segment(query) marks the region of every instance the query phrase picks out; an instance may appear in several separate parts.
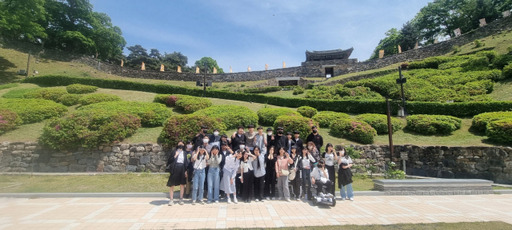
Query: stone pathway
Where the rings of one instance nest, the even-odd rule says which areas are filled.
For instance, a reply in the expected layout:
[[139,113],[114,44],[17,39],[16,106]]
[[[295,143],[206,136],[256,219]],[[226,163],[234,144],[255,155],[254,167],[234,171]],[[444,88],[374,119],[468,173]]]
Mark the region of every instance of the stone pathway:
[[434,196],[358,196],[355,201],[341,201],[333,208],[320,208],[301,201],[271,201],[233,204],[229,205],[225,203],[205,205],[192,205],[188,202],[184,205],[167,206],[168,199],[149,197],[139,197],[135,198],[121,197],[104,198],[96,197],[56,198],[0,198],[0,229],[165,229],[224,228],[238,227],[243,228],[257,227],[261,228],[325,225],[341,225],[354,224],[358,225],[379,224],[490,221],[502,221],[512,224],[512,194],[496,195]]

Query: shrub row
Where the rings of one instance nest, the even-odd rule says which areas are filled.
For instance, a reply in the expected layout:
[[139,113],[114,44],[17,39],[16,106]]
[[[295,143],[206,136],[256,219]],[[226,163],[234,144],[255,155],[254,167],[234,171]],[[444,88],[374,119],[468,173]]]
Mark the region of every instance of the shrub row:
[[180,99],[184,98],[188,98],[192,97],[192,96],[176,94],[159,94],[157,95],[156,95],[153,101],[154,102],[164,104],[169,107],[173,107],[176,106],[176,102]]
[[[386,104],[384,100],[329,100],[298,98],[287,98],[258,94],[250,94],[213,90],[209,90],[204,93],[209,97],[244,101],[270,104],[280,106],[293,107],[310,106],[323,111],[325,110],[357,114],[368,113],[377,113],[384,114],[386,111]],[[69,85],[75,83],[90,85],[94,85],[102,88],[106,88],[143,91],[163,94],[168,93],[176,93],[188,95],[198,96],[202,95],[203,91],[198,89],[170,85],[142,83],[122,80],[115,80],[95,78],[85,78],[49,75],[51,76],[45,76],[28,78],[23,81],[27,83],[33,83],[45,86],[52,86]],[[450,115],[460,117],[465,117],[487,112],[512,110],[512,102],[498,101],[486,101],[482,102],[447,103],[435,102],[407,102],[407,109],[410,114],[435,114]],[[400,101],[392,102],[392,112],[396,114]]]
[[493,141],[508,144],[512,144],[512,118],[510,117],[506,118],[489,122],[486,129],[486,134],[492,142]]
[[211,106],[212,104],[211,100],[207,99],[208,98],[192,97],[187,97],[183,98],[183,97],[178,100],[176,100],[175,104],[178,109],[185,113],[193,113],[199,110],[207,108]]
[[80,97],[80,98],[78,101],[79,104],[84,105],[88,105],[96,103],[114,101],[121,101],[121,99],[119,96],[108,94],[100,93],[96,93],[98,94],[91,94]]
[[258,110],[257,114],[259,119],[259,123],[260,125],[269,126],[273,125],[277,117],[284,115],[294,116],[300,116],[300,114],[292,109],[286,108],[263,108],[259,110]]
[[297,107],[297,112],[301,114],[302,116],[306,117],[311,118],[316,115],[318,111],[314,108],[309,106],[302,106],[298,108]]
[[349,118],[351,117],[347,114],[338,112],[326,111],[321,111],[311,118],[314,120],[318,122],[320,127],[325,128],[330,127],[332,122],[336,120]]
[[99,87],[86,85],[80,84],[73,84],[66,86],[67,93],[74,94],[85,94],[95,92],[98,88]]
[[225,125],[227,129],[235,129],[239,126],[247,127],[249,124],[256,125],[258,122],[258,115],[247,107],[235,105],[216,105],[194,112],[194,115],[205,116],[221,120]]
[[69,110],[65,106],[52,101],[40,99],[0,99],[0,108],[9,110],[15,112],[20,117],[24,124],[34,123],[53,117],[58,117],[62,115]]
[[18,115],[18,114],[12,111],[5,109],[0,109],[0,134],[2,134],[6,132],[6,131],[13,130],[16,126],[21,124],[23,122],[22,121]]
[[114,141],[121,141],[125,138],[135,133],[137,129],[141,126],[140,119],[137,117],[127,113],[121,113],[113,111],[97,110],[90,110],[86,111],[80,111],[62,118],[54,119],[47,123],[43,129],[43,133],[40,137],[40,143],[54,149],[74,149],[78,147],[91,148],[95,148],[102,144],[108,144]]
[[248,88],[243,90],[244,93],[250,93],[254,94],[261,93],[265,93],[281,91],[282,89],[282,87],[278,86],[271,86],[267,87],[263,87],[253,88]]
[[488,113],[484,113],[477,115],[473,117],[472,122],[471,130],[481,133],[485,133],[486,131],[487,126],[490,122],[499,120],[507,118],[512,118],[512,112],[490,112]]
[[282,115],[278,117],[277,117],[273,125],[275,131],[278,127],[283,127],[284,132],[291,132],[298,131],[300,132],[300,136],[304,139],[310,134],[312,125],[319,125],[315,122],[311,123],[311,118],[301,117],[303,116],[289,115]]
[[38,89],[32,90],[24,94],[23,97],[29,99],[44,99],[53,101],[58,102],[59,98],[64,95],[69,93],[64,89],[62,88],[42,88]]
[[224,133],[226,129],[225,125],[218,119],[213,118],[209,117],[192,114],[187,114],[185,115],[179,115],[173,116],[166,121],[164,125],[163,129],[159,137],[159,142],[160,142],[167,146],[175,146],[179,141],[190,140],[194,137],[201,126],[206,126],[212,129],[214,128],[219,129],[219,133]]
[[154,127],[161,126],[165,120],[172,116],[172,112],[162,104],[155,103],[141,102],[119,101],[115,101],[113,102],[102,102],[80,107],[78,110],[85,111],[109,111],[113,112],[130,114],[139,118],[143,127]]
[[[388,134],[388,132],[387,115],[381,114],[361,114],[356,117],[357,120],[360,120],[365,122],[372,126],[377,132],[377,134]],[[403,125],[399,118],[391,117],[392,132],[394,133],[395,132],[402,129]]]
[[407,117],[407,129],[414,132],[421,134],[430,135],[440,134],[441,135],[447,135],[456,130],[460,129],[462,121],[461,119],[452,116],[434,115],[412,115]]
[[373,143],[375,135],[377,137],[377,131],[371,126],[365,122],[352,119],[339,119],[332,122],[330,126],[330,132],[329,130],[330,135],[337,137],[341,137],[358,142],[364,144],[369,144]]

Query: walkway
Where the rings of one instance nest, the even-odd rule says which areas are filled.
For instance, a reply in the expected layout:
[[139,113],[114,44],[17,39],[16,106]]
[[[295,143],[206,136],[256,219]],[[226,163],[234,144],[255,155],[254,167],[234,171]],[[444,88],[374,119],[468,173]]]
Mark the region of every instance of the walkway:
[[246,204],[242,203],[230,205],[225,203],[206,205],[192,205],[188,203],[184,205],[167,206],[167,200],[159,197],[116,197],[38,198],[0,198],[0,229],[172,229],[195,228],[227,228],[236,227],[245,228],[258,227],[262,228],[269,227],[327,225],[341,225],[354,224],[359,225],[378,224],[413,223],[493,221],[502,221],[512,224],[512,193],[503,195],[427,196],[358,196],[355,201],[339,201],[335,208],[321,208],[299,201],[269,201]]

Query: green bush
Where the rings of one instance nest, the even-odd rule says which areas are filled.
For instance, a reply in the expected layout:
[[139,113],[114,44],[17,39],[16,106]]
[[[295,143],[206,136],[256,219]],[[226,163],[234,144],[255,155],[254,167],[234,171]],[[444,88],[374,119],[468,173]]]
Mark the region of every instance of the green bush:
[[273,125],[278,116],[285,115],[292,115],[299,116],[301,115],[297,112],[291,109],[285,108],[263,108],[259,110],[258,110],[257,114],[259,119],[259,123],[260,125],[269,126]]
[[33,90],[26,93],[23,97],[29,99],[42,99],[51,100],[57,102],[59,98],[63,95],[68,94],[68,93],[65,89],[61,88],[42,88],[34,90]]
[[465,62],[461,64],[461,66],[463,69],[463,71],[468,71],[487,70],[489,67],[489,59],[485,56],[475,56],[470,58]]
[[82,96],[83,95],[75,94],[65,94],[60,97],[59,96],[58,102],[63,104],[67,106],[70,106],[78,104],[80,99]]
[[160,126],[172,115],[172,111],[165,107],[164,105],[156,103],[142,102],[118,101],[112,102],[102,102],[80,107],[79,110],[84,111],[109,111],[130,114],[136,116],[141,119],[142,126],[147,127],[155,127]]
[[297,107],[297,112],[303,116],[306,117],[311,118],[316,115],[318,111],[314,108],[309,106],[302,106],[298,108]]
[[12,130],[18,125],[22,124],[22,121],[18,115],[18,114],[12,111],[5,109],[0,109],[0,134],[2,134],[6,132],[7,131]]
[[407,117],[407,124],[406,128],[411,131],[421,134],[430,135],[447,135],[456,130],[460,129],[462,120],[458,118],[452,116],[436,115],[412,115]]
[[435,56],[437,57],[431,57],[423,59],[425,60],[420,61],[416,61],[412,62],[408,65],[408,69],[424,69],[428,68],[432,69],[436,69],[438,68],[440,64],[451,61],[454,59],[450,57],[439,56]]
[[341,98],[346,99],[357,99],[361,100],[376,99],[384,99],[384,97],[378,93],[373,91],[371,91],[371,89],[367,87],[358,86],[353,88],[345,87],[337,87],[336,90],[336,94],[338,94]]
[[496,56],[492,63],[493,67],[498,69],[502,69],[507,65],[512,62],[512,54],[502,54],[504,55],[500,55]]
[[487,124],[486,133],[486,134],[489,138],[489,140],[501,143],[510,144],[512,144],[512,117],[508,117],[510,118],[506,118],[499,120],[491,121]]
[[121,101],[121,99],[119,96],[108,94],[100,93],[96,93],[98,94],[91,94],[82,96],[79,100],[79,104],[84,105],[88,105],[96,103],[114,101]]
[[63,118],[53,119],[44,126],[42,135],[39,140],[45,146],[55,149],[74,149],[78,147],[91,148],[96,148],[102,144],[109,144],[115,141],[121,141],[125,138],[135,133],[137,129],[141,126],[139,118],[130,114],[111,111],[99,110],[90,110],[88,111],[79,111]]
[[[310,123],[311,119],[306,117],[290,115],[282,115],[278,117],[277,117],[273,125],[275,131],[278,127],[283,127],[285,133],[288,132],[300,131],[300,135],[304,140],[311,132],[311,128]],[[313,125],[318,125],[315,123],[313,123]]]
[[265,93],[281,91],[282,89],[282,87],[278,86],[270,86],[268,87],[264,87],[252,88],[248,88],[243,90],[244,93]]
[[359,121],[351,119],[339,119],[331,122],[329,134],[335,137],[341,137],[364,144],[369,144],[373,143],[375,135],[377,137],[377,131],[370,125],[363,121]]
[[[373,127],[377,132],[379,134],[388,134],[388,132],[387,115],[381,114],[361,114],[356,117],[356,120],[361,120],[367,123]],[[391,117],[392,131],[393,133],[397,131],[402,129],[403,127],[401,120],[397,118],[393,117]]]
[[348,114],[336,112],[328,111],[321,111],[312,117],[312,119],[318,122],[320,127],[325,128],[330,127],[332,122],[336,121],[335,120],[351,118],[350,117]]
[[474,131],[481,133],[485,133],[488,123],[494,121],[503,119],[508,118],[512,118],[512,112],[487,112],[489,113],[485,113],[479,114],[473,117],[472,122],[471,130]]
[[66,86],[67,93],[74,94],[85,94],[95,92],[98,88],[99,87],[94,86],[79,84],[73,84]]
[[302,87],[298,86],[293,88],[293,93],[291,94],[296,95],[303,94],[305,91],[306,90]]
[[510,64],[506,65],[503,69],[502,73],[503,79],[505,79],[512,78],[512,61]]
[[28,93],[29,92],[39,89],[40,88],[15,88],[17,89],[12,89],[7,92],[1,96],[4,98],[24,98],[24,95]]
[[192,140],[197,133],[201,126],[208,126],[211,130],[215,129],[219,129],[219,133],[224,133],[226,129],[225,125],[218,119],[213,118],[205,116],[201,116],[193,114],[188,114],[186,115],[179,115],[173,116],[164,123],[164,126],[159,138],[159,142],[160,142],[167,146],[175,146],[180,141],[188,141]]
[[172,94],[157,94],[152,102],[164,104],[169,107],[173,107],[176,106],[176,102],[180,99],[185,98],[191,98],[192,96],[176,94],[170,95]]
[[203,109],[210,107],[212,104],[211,100],[207,99],[208,98],[192,97],[180,97],[180,99],[176,101],[176,107],[180,110],[185,113],[192,113],[197,111]]
[[24,124],[36,123],[49,118],[54,117],[59,117],[68,111],[65,106],[52,101],[40,99],[0,99],[0,108],[7,109],[16,113],[22,120]]
[[251,124],[256,125],[258,122],[258,115],[247,107],[235,105],[216,105],[218,106],[213,106],[194,112],[194,115],[205,116],[221,120],[225,125],[227,129],[236,129],[239,125],[246,127]]

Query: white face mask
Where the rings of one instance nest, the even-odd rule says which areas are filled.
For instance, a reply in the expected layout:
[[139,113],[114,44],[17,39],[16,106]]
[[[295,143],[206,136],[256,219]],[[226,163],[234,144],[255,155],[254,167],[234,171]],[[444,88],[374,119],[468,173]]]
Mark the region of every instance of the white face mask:
[[220,135],[219,134],[219,132],[215,131],[214,134],[216,136]]
[[188,148],[186,149],[190,149],[194,146],[190,145],[185,146]]
[[266,133],[269,135],[270,135],[274,134],[271,132]]
[[245,145],[240,145],[240,149],[244,150],[245,149]]
[[209,139],[203,139],[203,143],[208,143],[209,141]]

